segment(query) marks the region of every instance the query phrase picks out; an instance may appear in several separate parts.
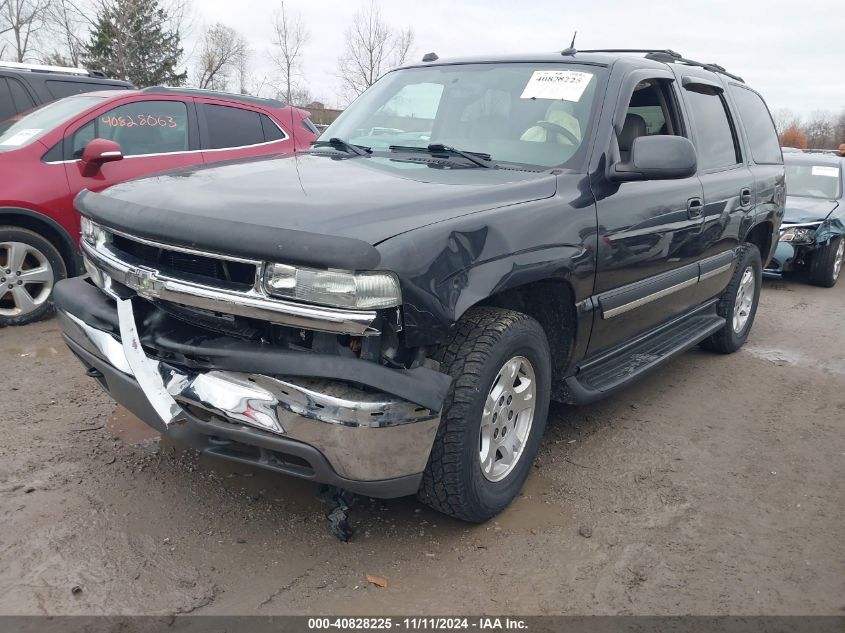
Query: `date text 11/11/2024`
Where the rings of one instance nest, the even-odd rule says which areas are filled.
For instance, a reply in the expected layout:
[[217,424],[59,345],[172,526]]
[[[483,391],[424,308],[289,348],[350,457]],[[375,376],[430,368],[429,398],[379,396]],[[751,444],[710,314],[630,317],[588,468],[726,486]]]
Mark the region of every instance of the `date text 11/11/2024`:
[[399,618],[383,617],[338,617],[334,618],[308,618],[308,630],[350,630],[354,631],[369,630],[425,630],[434,631],[457,630],[528,630],[527,624],[524,619],[505,617],[479,617],[475,618],[455,617],[409,617]]

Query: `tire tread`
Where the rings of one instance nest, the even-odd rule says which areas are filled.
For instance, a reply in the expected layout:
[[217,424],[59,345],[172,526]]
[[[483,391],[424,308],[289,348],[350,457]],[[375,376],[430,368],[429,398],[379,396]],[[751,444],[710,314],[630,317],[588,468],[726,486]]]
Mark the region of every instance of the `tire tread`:
[[467,483],[462,475],[465,426],[470,423],[471,408],[481,385],[485,364],[505,331],[524,322],[537,323],[530,317],[517,311],[488,307],[476,307],[470,309],[460,320],[448,340],[435,351],[433,358],[441,363],[441,369],[453,377],[453,382],[443,406],[444,416],[438,429],[418,495],[421,501],[441,512],[471,522],[481,522],[490,518],[491,514],[480,510],[467,503],[469,496]]

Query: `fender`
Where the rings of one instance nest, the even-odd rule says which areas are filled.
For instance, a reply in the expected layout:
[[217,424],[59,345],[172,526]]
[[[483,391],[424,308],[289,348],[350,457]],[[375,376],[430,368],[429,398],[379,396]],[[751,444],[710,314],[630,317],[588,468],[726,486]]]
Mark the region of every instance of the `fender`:
[[568,282],[576,305],[592,296],[595,271],[596,221],[592,196],[583,196],[578,192],[589,189],[584,175],[570,175],[571,182],[553,197],[491,210],[426,226],[392,238],[377,245],[383,258],[380,267],[396,272],[402,284],[405,345],[411,347],[435,345],[447,339],[459,318],[472,306],[507,291],[545,280]]
[[484,262],[465,270],[459,272],[439,284],[437,293],[443,302],[451,308],[450,317],[456,321],[471,307],[495,295],[540,281],[565,281],[572,287],[573,270],[579,268],[588,253],[579,245],[559,244],[545,246]]

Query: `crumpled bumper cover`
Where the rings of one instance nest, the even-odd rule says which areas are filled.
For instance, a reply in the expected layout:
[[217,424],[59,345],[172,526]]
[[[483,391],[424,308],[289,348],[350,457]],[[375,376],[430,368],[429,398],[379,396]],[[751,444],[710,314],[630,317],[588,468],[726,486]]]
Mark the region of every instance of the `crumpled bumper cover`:
[[[62,331],[68,345],[109,394],[148,424],[201,450],[224,457],[381,497],[399,496],[415,492],[436,434],[449,377],[429,369],[402,380],[417,380],[432,393],[425,397],[432,408],[388,392],[359,386],[379,379],[359,371],[351,383],[343,367],[335,370],[336,376],[318,375],[303,377],[292,358],[287,373],[284,360],[274,365],[272,374],[213,366],[213,359],[203,358],[204,367],[193,367],[148,356],[134,313],[132,299],[114,301],[82,279],[73,279],[57,283],[55,299]],[[217,346],[224,348],[249,343],[229,337],[217,338]],[[389,372],[397,371],[365,361],[359,362]],[[309,353],[292,353],[295,358],[321,356]],[[229,348],[224,358],[237,357]]]
[[785,272],[791,271],[794,267],[795,249],[790,243],[782,242],[778,242],[774,253],[768,265],[764,271],[765,274],[772,275],[779,275]]

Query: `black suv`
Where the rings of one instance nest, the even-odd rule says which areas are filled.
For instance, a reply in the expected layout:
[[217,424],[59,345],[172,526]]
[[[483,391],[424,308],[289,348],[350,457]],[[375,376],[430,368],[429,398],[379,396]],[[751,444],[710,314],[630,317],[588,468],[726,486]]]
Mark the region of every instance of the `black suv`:
[[428,54],[423,62],[389,72],[355,101],[309,150],[293,156],[179,170],[78,196],[75,204],[84,217],[82,245],[90,278],[59,282],[55,300],[66,342],[111,396],[157,429],[208,453],[378,497],[418,494],[425,504],[468,521],[484,521],[503,509],[521,489],[542,440],[550,399],[585,404],[612,392],[694,345],[729,354],[745,343],[757,311],[762,269],[777,239],[784,203],[784,167],[772,119],[761,96],[719,66],[690,61],[671,51],[566,51],[562,53],[440,61]]
[[0,122],[48,102],[69,96],[92,91],[116,89],[133,89],[132,84],[124,81],[108,79],[103,73],[79,68],[71,68],[17,63],[0,61]]

